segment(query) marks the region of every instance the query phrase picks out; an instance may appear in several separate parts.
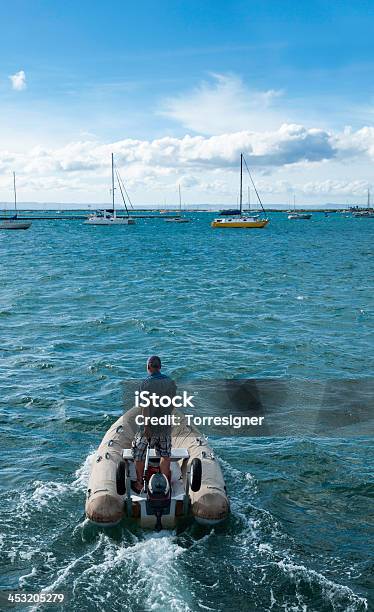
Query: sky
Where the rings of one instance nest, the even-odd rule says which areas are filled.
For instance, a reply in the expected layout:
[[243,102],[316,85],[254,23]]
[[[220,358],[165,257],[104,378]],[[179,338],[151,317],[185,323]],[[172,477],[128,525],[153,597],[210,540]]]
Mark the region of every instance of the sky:
[[175,204],[180,183],[184,205],[213,204],[236,205],[238,194],[240,152],[244,153],[264,205],[290,204],[295,194],[296,203],[315,206],[330,202],[345,205],[366,202],[368,188],[374,188],[374,78],[374,3],[369,1],[327,0],[245,0],[145,0],[141,3],[112,0],[106,2],[95,0],[16,0],[0,3],[0,202],[12,201],[12,171],[16,171],[18,201],[93,204],[109,201],[111,151],[135,206]]

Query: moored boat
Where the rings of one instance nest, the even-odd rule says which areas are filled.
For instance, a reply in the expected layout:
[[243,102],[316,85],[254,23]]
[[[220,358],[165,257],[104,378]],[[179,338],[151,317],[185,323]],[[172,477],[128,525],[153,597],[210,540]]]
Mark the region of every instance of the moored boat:
[[16,176],[14,171],[13,174],[13,180],[14,198],[14,202],[15,214],[8,218],[0,220],[0,230],[26,230],[32,225],[32,221],[24,221],[18,218],[17,203],[16,180]]
[[216,228],[220,227],[225,228],[229,227],[234,228],[263,228],[269,223],[269,219],[261,219],[257,217],[253,216],[244,216],[242,215],[238,218],[229,218],[215,219],[212,223],[212,227]]
[[[269,223],[269,219],[266,216],[264,208],[257,190],[255,186],[250,172],[244,157],[243,153],[241,153],[240,160],[240,183],[239,206],[239,215],[235,209],[233,214],[216,218],[211,222],[211,227],[216,228],[263,228]],[[253,186],[263,213],[265,217],[259,215],[245,214],[243,212],[243,161],[244,161],[250,180]]]
[[371,208],[370,197],[370,191],[368,188],[367,195],[367,206],[366,208],[362,208],[356,207],[351,209],[352,213],[352,216],[356,218],[374,218],[374,211],[372,207]]
[[111,210],[97,210],[94,214],[90,215],[83,223],[87,225],[102,225],[106,226],[117,225],[135,225],[135,220],[130,217],[117,217],[116,213]]
[[16,218],[18,217],[13,217],[9,219],[5,219],[0,222],[0,229],[3,230],[25,230],[29,228],[32,224],[32,222],[22,221],[18,219]]
[[116,171],[117,179],[123,202],[126,212],[126,216],[117,216],[115,205],[115,180],[114,176],[115,172],[114,165],[114,156],[112,152],[111,157],[112,181],[112,186],[111,190],[112,196],[112,208],[103,210],[98,210],[87,218],[83,223],[87,225],[103,226],[122,225],[135,225],[135,220],[129,214],[123,190],[124,186],[121,183],[120,177],[117,168]]
[[293,211],[291,211],[288,215],[288,219],[291,220],[307,220],[311,219],[312,215],[311,213],[298,211],[297,212],[296,207],[295,194],[293,197]]
[[371,208],[370,210],[364,210],[356,211],[353,213],[352,214],[353,217],[358,218],[374,218],[374,212]]
[[181,188],[179,184],[178,186],[179,200],[179,215],[165,219],[165,222],[174,223],[187,223],[191,220],[186,217],[182,216],[182,205]]
[[312,214],[308,213],[295,212],[288,215],[288,217],[289,220],[307,220],[311,218],[312,216]]

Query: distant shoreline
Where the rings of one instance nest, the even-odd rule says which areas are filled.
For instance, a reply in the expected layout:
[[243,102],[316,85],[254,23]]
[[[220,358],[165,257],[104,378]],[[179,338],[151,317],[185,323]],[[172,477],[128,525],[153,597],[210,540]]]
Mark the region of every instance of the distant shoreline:
[[[43,207],[34,208],[29,206],[23,206],[19,203],[17,207],[19,212],[46,213],[74,213],[72,212],[89,214],[94,210],[100,210],[108,208],[108,205],[100,204],[88,207],[83,207],[65,208],[65,205],[59,206],[53,204],[53,208]],[[150,208],[137,208],[128,210],[130,215],[155,213],[169,215],[180,215],[180,209],[148,207]],[[329,208],[328,205],[324,208],[304,207],[298,207],[296,212],[313,212],[318,213],[329,212],[329,213],[349,211],[349,207],[340,207]],[[186,208],[182,209],[182,213],[219,213],[225,210],[222,206],[218,208]],[[265,206],[265,212],[272,213],[285,213],[294,210],[289,207],[279,208],[271,208]],[[0,217],[5,213],[9,213],[14,210],[10,202],[9,204],[0,204]],[[261,211],[253,208],[253,210],[243,210],[243,214],[253,214]],[[121,214],[124,209],[118,208],[116,213]]]

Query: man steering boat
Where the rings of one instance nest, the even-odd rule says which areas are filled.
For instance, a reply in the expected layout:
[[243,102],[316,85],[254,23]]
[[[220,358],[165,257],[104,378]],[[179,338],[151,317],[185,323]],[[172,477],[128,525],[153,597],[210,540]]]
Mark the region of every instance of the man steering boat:
[[[170,415],[173,409],[172,400],[176,394],[176,384],[171,378],[161,372],[161,360],[159,356],[153,355],[147,361],[147,367],[148,377],[140,384],[139,393],[147,391],[151,399],[153,393],[159,397],[163,396],[171,399],[168,407],[161,407],[158,403],[157,405],[150,399],[147,406],[142,408],[142,414],[146,424],[140,427],[139,431],[135,435],[132,445],[132,456],[134,460],[136,469],[137,480],[131,483],[132,489],[137,493],[141,493],[143,486],[143,476],[146,454],[148,445],[155,450],[156,456],[160,458],[160,471],[170,481],[171,432],[171,424],[164,424],[150,425],[150,417],[156,417],[159,419],[164,416]],[[163,419],[167,422],[171,419]]]

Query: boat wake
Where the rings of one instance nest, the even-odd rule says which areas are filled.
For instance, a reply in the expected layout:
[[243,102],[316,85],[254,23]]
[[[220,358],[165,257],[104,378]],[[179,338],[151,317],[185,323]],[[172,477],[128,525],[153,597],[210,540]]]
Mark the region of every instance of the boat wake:
[[[106,531],[90,525],[83,515],[83,498],[94,453],[91,452],[68,483],[35,481],[29,493],[22,493],[13,509],[22,527],[22,536],[6,529],[0,541],[0,549],[8,552],[8,560],[18,578],[18,587],[27,592],[65,593],[64,610],[82,610],[99,611],[163,610],[177,612],[187,612],[200,609],[216,611],[241,608],[245,597],[250,610],[300,612],[307,610],[357,612],[368,610],[368,601],[348,586],[336,581],[325,568],[319,568],[320,559],[311,556],[308,564],[300,560],[296,543],[272,514],[258,505],[259,484],[251,472],[239,470],[226,460],[220,460],[231,494],[232,514],[227,524],[208,531],[195,524],[186,526],[184,531],[156,533],[127,528],[123,525]],[[36,514],[44,524],[37,527]],[[41,609],[36,605],[33,610]]]

